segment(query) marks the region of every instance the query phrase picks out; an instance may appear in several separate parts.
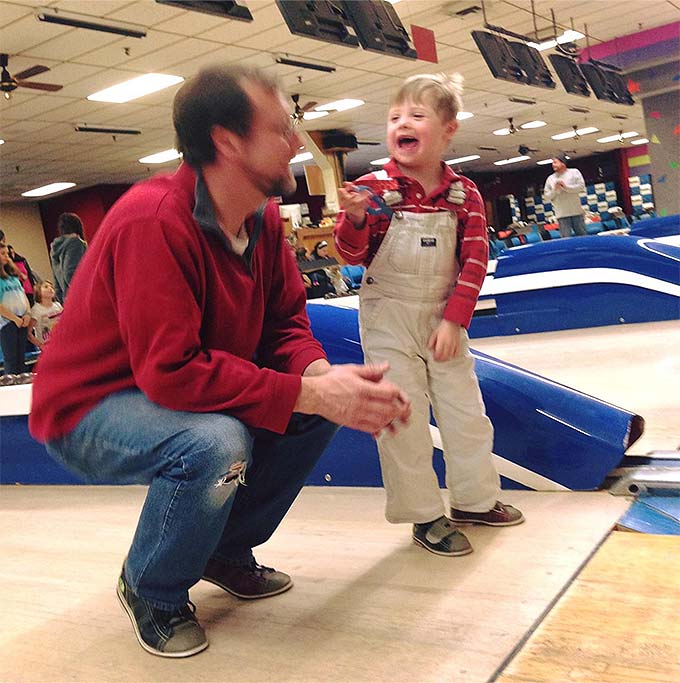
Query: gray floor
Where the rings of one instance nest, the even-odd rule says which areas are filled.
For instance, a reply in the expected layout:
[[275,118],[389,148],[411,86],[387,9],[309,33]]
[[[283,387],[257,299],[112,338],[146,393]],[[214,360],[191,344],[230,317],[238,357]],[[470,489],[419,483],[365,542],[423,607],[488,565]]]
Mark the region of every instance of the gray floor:
[[411,543],[407,525],[387,525],[382,516],[383,492],[379,489],[306,488],[274,538],[257,553],[259,561],[291,572],[296,586],[286,594],[259,601],[241,601],[202,581],[191,593],[212,645],[205,652],[185,660],[166,660],[147,654],[137,644],[128,619],[117,602],[113,589],[145,492],[142,487],[6,487],[2,492],[3,523],[0,580],[2,586],[3,628],[0,637],[0,681],[88,682],[121,681],[338,681],[437,681],[479,683],[487,680],[564,587],[627,507],[629,501],[603,493],[506,492],[505,499],[523,508],[528,521],[521,526],[503,529],[480,528],[468,531],[476,552],[462,558],[442,558],[428,553]]
[[[383,515],[383,492],[379,489],[306,488],[274,538],[258,551],[258,560],[292,573],[296,586],[288,593],[258,602],[241,602],[202,582],[191,593],[212,645],[202,655],[179,661],[164,660],[145,653],[137,644],[128,620],[115,599],[114,585],[140,509],[145,489],[138,487],[0,487],[0,578],[3,618],[0,634],[0,680],[4,682],[119,681],[289,681],[482,683],[488,679],[550,606],[627,508],[629,500],[605,492],[579,493],[504,492],[504,499],[523,508],[528,520],[523,526],[505,529],[472,529],[468,532],[476,552],[463,558],[438,558],[411,544],[408,526],[386,524]],[[474,347],[639,413],[647,420],[646,433],[630,453],[676,449],[680,443],[680,399],[678,395],[680,324],[672,322],[593,329],[472,341]]]

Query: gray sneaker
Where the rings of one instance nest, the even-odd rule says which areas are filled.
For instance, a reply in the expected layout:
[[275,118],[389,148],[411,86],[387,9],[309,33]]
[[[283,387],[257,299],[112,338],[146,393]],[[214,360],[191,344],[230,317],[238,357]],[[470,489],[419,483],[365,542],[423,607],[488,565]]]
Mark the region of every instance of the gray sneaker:
[[473,549],[466,536],[456,528],[448,518],[443,516],[431,522],[413,525],[413,538],[415,542],[434,554],[446,556],[459,556],[471,553]]
[[288,574],[260,565],[253,559],[250,564],[234,566],[225,564],[215,559],[210,559],[205,567],[202,578],[214,584],[233,595],[243,599],[255,599],[268,597],[282,593],[290,589],[293,585],[292,579]]
[[122,606],[129,616],[139,643],[146,651],[158,656],[176,658],[191,656],[207,648],[208,642],[205,633],[195,617],[195,608],[191,602],[173,611],[162,610],[154,607],[134,593],[125,578],[123,572],[118,580],[117,594]]

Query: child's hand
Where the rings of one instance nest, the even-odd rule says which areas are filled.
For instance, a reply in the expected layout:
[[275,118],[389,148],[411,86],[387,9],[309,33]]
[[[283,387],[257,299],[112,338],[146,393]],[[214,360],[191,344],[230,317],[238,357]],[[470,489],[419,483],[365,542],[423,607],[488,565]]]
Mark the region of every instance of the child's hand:
[[435,361],[446,361],[454,359],[460,350],[460,331],[461,327],[459,324],[443,319],[432,333],[428,341],[428,347],[433,353],[433,357]]
[[344,210],[348,218],[357,229],[364,225],[366,210],[370,203],[371,192],[367,190],[358,191],[352,183],[344,182],[342,188],[338,188],[338,196],[341,208]]

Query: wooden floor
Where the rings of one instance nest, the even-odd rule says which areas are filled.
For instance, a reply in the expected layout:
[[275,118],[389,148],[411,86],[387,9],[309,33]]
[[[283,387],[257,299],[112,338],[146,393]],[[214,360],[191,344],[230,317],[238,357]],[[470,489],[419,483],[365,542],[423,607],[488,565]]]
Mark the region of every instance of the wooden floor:
[[296,586],[286,594],[259,601],[240,601],[201,581],[191,594],[212,645],[202,654],[183,660],[168,660],[149,655],[137,645],[128,619],[117,602],[113,589],[146,491],[141,487],[15,487],[0,489],[2,509],[0,569],[3,618],[0,633],[0,681],[9,682],[233,681],[292,682],[430,682],[483,683],[500,666],[597,547],[629,503],[605,492],[567,493],[506,492],[505,499],[521,507],[528,522],[513,528],[472,528],[468,533],[476,552],[460,558],[437,557],[412,544],[407,525],[389,525],[383,518],[384,492],[380,489],[306,488],[275,536],[257,554],[259,562],[291,572]]
[[[528,522],[516,528],[469,530],[475,553],[461,558],[438,558],[413,545],[406,525],[389,525],[383,518],[384,491],[377,489],[306,488],[275,536],[256,553],[259,561],[292,573],[296,585],[290,592],[262,601],[242,602],[201,581],[190,594],[212,643],[206,652],[186,660],[170,661],[149,655],[139,647],[113,589],[146,492],[142,487],[38,487],[0,486],[0,580],[3,617],[0,632],[0,683],[184,682],[351,683],[484,683],[495,678],[504,683],[558,683],[563,680],[611,683],[668,683],[679,680],[679,540],[611,531],[630,501],[605,492],[577,493],[504,492],[503,498],[524,510]],[[676,385],[680,370],[680,323],[669,322],[475,340],[473,347],[634,411],[646,418],[646,434],[629,452],[669,451],[680,446],[680,400]]]
[[523,648],[496,680],[501,683],[678,683],[680,675],[680,537],[613,532]]

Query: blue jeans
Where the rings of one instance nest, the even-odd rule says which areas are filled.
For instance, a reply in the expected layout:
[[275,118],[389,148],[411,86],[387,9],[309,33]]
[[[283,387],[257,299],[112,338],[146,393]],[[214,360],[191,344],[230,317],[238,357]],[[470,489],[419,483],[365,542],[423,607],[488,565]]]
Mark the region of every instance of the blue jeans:
[[572,229],[575,236],[584,236],[587,234],[585,224],[585,217],[581,214],[577,215],[557,218],[561,237],[568,237],[572,236]]
[[137,389],[112,394],[90,411],[72,432],[45,445],[51,456],[89,483],[150,484],[125,566],[125,576],[135,593],[160,609],[174,609],[188,602],[188,589],[201,578],[206,562],[212,557],[232,565],[248,564],[252,559],[252,547],[264,543],[279,525],[338,426],[320,417],[294,414],[284,436],[261,429],[251,429],[231,415],[172,411],[152,403]]

